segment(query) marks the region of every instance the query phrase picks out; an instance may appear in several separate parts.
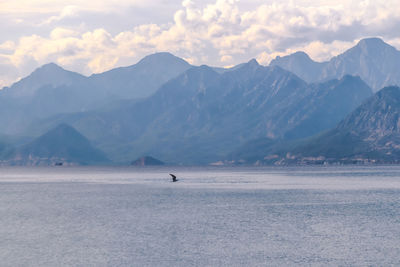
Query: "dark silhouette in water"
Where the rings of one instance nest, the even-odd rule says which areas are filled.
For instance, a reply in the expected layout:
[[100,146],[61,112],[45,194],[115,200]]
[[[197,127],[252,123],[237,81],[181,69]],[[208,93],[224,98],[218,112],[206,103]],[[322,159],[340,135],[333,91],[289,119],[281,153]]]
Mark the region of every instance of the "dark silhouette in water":
[[172,182],[177,182],[178,180],[174,174],[170,174],[170,175],[172,178]]

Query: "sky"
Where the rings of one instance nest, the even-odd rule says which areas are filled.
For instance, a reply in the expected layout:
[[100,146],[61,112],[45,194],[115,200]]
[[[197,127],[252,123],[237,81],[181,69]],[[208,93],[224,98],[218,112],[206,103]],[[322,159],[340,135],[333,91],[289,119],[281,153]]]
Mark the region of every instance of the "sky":
[[0,0],[0,88],[8,85],[29,74],[38,67],[49,62],[53,62],[67,69],[88,75],[105,71],[115,67],[133,65],[145,56],[157,52],[168,51],[196,65],[204,64],[223,67],[232,66],[255,58],[262,64],[266,65],[278,55],[282,56],[298,51],[304,51],[317,61],[327,60],[355,45],[361,38],[378,37],[400,50],[400,0],[248,0],[70,0]]

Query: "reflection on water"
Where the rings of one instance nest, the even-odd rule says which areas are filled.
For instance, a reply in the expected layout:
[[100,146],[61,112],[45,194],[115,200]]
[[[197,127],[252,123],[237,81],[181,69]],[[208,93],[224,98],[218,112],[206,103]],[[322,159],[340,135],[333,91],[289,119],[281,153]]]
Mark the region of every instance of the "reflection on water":
[[[313,167],[291,168],[123,168],[2,168],[0,174],[0,256],[3,265],[48,266],[195,266],[336,265],[400,265],[400,167]],[[180,181],[176,183],[170,182],[169,172],[177,174]]]

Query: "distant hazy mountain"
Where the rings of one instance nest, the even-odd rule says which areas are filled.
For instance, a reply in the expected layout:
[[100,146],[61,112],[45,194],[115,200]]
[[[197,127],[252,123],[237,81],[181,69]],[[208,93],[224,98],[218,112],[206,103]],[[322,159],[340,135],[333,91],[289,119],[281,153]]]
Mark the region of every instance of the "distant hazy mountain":
[[282,57],[278,56],[273,60],[271,61],[270,66],[279,66],[284,69],[290,71],[294,73],[307,82],[315,82],[322,79],[321,78],[324,67],[325,68],[328,63],[326,62],[321,63],[313,61],[306,53],[302,52],[297,52],[290,55]]
[[89,90],[93,93],[99,93],[123,99],[138,98],[146,97],[154,93],[162,84],[184,72],[192,66],[185,61],[169,53],[155,53],[144,58],[136,64],[131,66],[116,68],[106,72],[86,77],[80,74],[66,70],[54,63],[50,63],[38,68],[28,76],[13,84],[12,86],[4,88],[0,93],[15,97],[20,97],[33,96],[39,88],[48,87],[54,88],[61,87],[68,87],[71,89],[83,89],[79,87],[89,87],[84,89]]
[[263,67],[253,60],[237,68],[220,74],[207,66],[195,67],[163,85],[154,95],[144,100],[106,112],[90,112],[58,117],[34,124],[47,127],[62,122],[66,122],[72,125],[93,141],[115,161],[122,162],[147,154],[172,162],[193,164],[206,163],[222,158],[236,147],[250,140],[262,137],[267,137],[275,140],[285,138],[290,139],[307,136],[333,127],[372,93],[370,88],[358,78],[347,76],[340,80],[336,80],[316,85],[309,85],[291,73],[278,67]]
[[35,139],[31,142],[16,149],[14,153],[5,158],[3,162],[13,165],[53,165],[57,163],[70,164],[98,164],[110,162],[109,161],[104,153],[93,147],[87,139],[73,128],[65,124],[62,124]]
[[0,133],[13,135],[20,134],[27,124],[36,119],[62,112],[75,112],[80,110],[93,99],[98,99],[97,97],[89,98],[86,89],[91,87],[85,84],[88,78],[80,74],[65,70],[55,64],[51,63],[43,66],[37,69],[28,76],[15,83],[11,86],[0,90],[0,124],[2,125]]
[[300,52],[284,57],[278,57],[271,62],[271,66],[279,66],[294,73],[306,81],[311,82],[324,81],[336,78],[340,78],[347,74],[352,75],[359,76],[371,87],[376,91],[386,86],[395,85],[400,85],[400,51],[377,38],[370,38],[362,40],[354,47],[326,62],[319,63],[312,61],[305,53]]
[[13,97],[24,97],[33,96],[37,91],[39,89],[43,87],[52,87],[67,86],[75,84],[78,84],[86,79],[86,77],[80,74],[74,72],[68,71],[53,63],[49,63],[37,69],[28,76],[13,84],[12,86],[4,88],[1,92],[1,96],[5,95]]
[[133,66],[114,69],[105,73],[93,75],[88,78],[79,74],[65,70],[55,64],[48,64],[36,70],[30,75],[10,87],[0,91],[0,123],[3,127],[0,132],[6,134],[18,134],[32,121],[39,119],[53,116],[57,114],[80,112],[97,109],[125,99],[137,99],[151,95],[163,84],[191,67],[187,62],[168,53],[158,53],[145,58]]
[[289,164],[293,163],[297,164],[334,163],[400,163],[400,87],[388,87],[383,89],[370,98],[354,111],[350,114],[332,130],[309,139],[284,145],[281,144],[271,148],[271,144],[267,144],[264,157],[258,158],[260,162],[269,163]]
[[[204,164],[223,159],[233,150],[238,159],[245,154],[245,158],[257,159],[263,155],[263,146],[292,150],[280,147],[280,142],[295,144],[299,138],[306,138],[332,128],[366,99],[372,95],[372,91],[360,78],[342,74],[338,79],[311,84],[307,83],[294,74],[277,66],[263,67],[253,60],[229,69],[217,69],[205,66],[192,67],[186,62],[167,53],[160,53],[146,57],[136,65],[86,77],[66,71],[52,64],[36,71],[26,79],[26,84],[35,77],[45,77],[46,68],[50,68],[61,77],[59,83],[44,82],[33,89],[33,93],[10,94],[13,89],[23,91],[30,87],[12,87],[0,93],[0,123],[4,126],[0,132],[11,134],[20,133],[24,128],[26,136],[36,136],[48,132],[39,139],[15,150],[19,164],[46,164],[69,157],[73,163],[90,163],[86,157],[78,158],[71,154],[60,153],[63,148],[55,145],[45,146],[53,139],[65,145],[64,138],[72,143],[81,144],[88,152],[90,147],[82,145],[89,140],[113,161],[128,164],[134,159],[146,155],[153,155],[169,162],[188,164]],[[299,53],[292,58],[283,59],[286,65],[300,70],[303,64],[314,71],[310,75],[328,73],[328,64],[313,63],[305,54]],[[79,138],[64,125],[57,131],[50,130],[62,123],[71,125],[86,137]],[[4,145],[3,154],[9,154],[15,146]],[[94,156],[95,162],[105,161],[103,156]],[[257,150],[260,154],[253,156],[251,150]],[[341,61],[345,66],[350,66],[346,59]],[[68,84],[68,74],[74,82]],[[317,74],[322,65],[324,72]]]
[[163,84],[169,80],[176,77],[180,74],[189,69],[191,65],[182,59],[175,56],[169,53],[155,53],[144,58],[136,64],[131,66],[118,68],[102,73],[90,76],[90,79],[94,86],[103,90],[106,90],[108,94],[123,99],[147,97],[151,95]]
[[286,122],[289,124],[294,124],[284,135],[285,139],[293,139],[302,138],[313,135],[333,127],[341,120],[361,104],[365,100],[373,94],[371,88],[366,85],[360,78],[347,75],[339,80],[335,79],[323,83],[310,85],[311,89],[309,94],[303,98],[287,112],[287,116],[282,116],[282,125]]

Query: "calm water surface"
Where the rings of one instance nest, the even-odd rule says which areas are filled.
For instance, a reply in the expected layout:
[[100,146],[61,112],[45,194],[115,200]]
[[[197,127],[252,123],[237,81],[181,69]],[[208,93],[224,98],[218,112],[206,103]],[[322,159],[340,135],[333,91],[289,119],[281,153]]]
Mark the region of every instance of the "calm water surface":
[[[182,168],[174,167],[152,168],[72,168],[64,167],[42,168],[0,168],[0,266],[311,266],[400,266],[400,167],[382,167],[249,168]],[[176,183],[169,182],[169,172],[176,173],[180,181]]]

